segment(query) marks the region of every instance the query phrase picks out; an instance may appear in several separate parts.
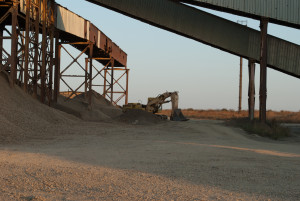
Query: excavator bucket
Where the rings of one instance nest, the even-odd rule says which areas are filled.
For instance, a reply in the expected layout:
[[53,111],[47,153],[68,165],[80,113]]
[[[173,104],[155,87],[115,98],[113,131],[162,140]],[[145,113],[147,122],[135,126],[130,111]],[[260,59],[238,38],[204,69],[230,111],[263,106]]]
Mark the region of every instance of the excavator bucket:
[[187,121],[190,120],[186,118],[183,114],[181,110],[182,109],[175,109],[174,111],[173,109],[170,119],[172,121]]

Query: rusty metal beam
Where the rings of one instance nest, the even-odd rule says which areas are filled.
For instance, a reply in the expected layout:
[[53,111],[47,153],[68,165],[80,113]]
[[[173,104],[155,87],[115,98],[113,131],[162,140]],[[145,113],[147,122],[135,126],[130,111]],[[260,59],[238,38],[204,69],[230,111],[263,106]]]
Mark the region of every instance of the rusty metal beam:
[[56,32],[55,45],[55,66],[54,83],[54,102],[56,102],[57,104],[60,86],[60,71],[61,53],[61,45],[59,43],[59,36],[58,32]]
[[125,99],[125,105],[129,104],[128,103],[128,97],[129,83],[129,69],[126,69],[126,92],[125,96],[126,94]]
[[17,75],[17,50],[18,40],[17,29],[18,11],[18,4],[17,2],[13,2],[13,8],[11,13],[12,17],[12,23],[11,48],[11,54],[10,61],[11,65],[10,70],[10,86],[13,87],[16,81]]
[[46,90],[46,68],[47,46],[47,9],[47,5],[44,0],[42,6],[43,6],[42,13],[42,50],[42,64],[40,73],[41,79],[41,86],[40,99],[43,104],[45,102]]
[[31,0],[26,0],[26,13],[25,30],[25,58],[24,75],[24,91],[27,92],[28,90],[28,82],[29,76],[28,72],[29,62],[29,46],[30,40],[29,36],[30,32],[30,20],[31,22],[30,16]]
[[54,20],[55,22],[54,13],[54,1],[51,0],[51,5],[50,18],[49,35],[49,40],[50,40],[48,45],[50,45],[49,53],[48,57],[49,55],[49,75],[48,92],[48,104],[50,105],[52,100],[53,100],[52,94],[53,84],[53,67],[55,63],[53,55],[54,51],[54,37],[55,33]]
[[114,80],[114,60],[112,57],[111,62],[111,81],[110,85],[111,83],[110,89],[111,87],[111,98],[110,96],[111,100],[111,103],[113,103],[113,94]]
[[85,60],[85,84],[84,88],[85,98],[87,98],[87,94],[88,84],[88,80],[89,76],[88,73],[88,68],[89,60],[87,57]]
[[0,73],[3,69],[3,26],[0,25],[0,55],[1,57],[0,60],[1,58],[0,63]]
[[33,89],[33,97],[36,98],[37,98],[38,81],[38,77],[39,59],[39,22],[39,17],[37,16],[40,16],[40,0],[37,0],[37,6],[35,6],[35,11],[34,28],[35,35],[34,38],[34,62],[34,74],[32,79]]
[[[92,104],[92,92],[93,94],[92,89],[92,74],[93,66],[92,61],[94,60],[90,59],[89,68],[89,90],[88,101],[90,108]],[[89,58],[92,58],[93,56],[93,46],[92,42],[89,46]]]

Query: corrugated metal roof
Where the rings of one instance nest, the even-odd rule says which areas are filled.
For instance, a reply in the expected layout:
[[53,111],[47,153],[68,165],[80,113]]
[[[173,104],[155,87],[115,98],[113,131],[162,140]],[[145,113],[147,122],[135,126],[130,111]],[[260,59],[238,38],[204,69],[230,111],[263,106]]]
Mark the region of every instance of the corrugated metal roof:
[[[149,1],[143,0],[124,0],[120,1],[102,0],[88,0],[94,3],[98,4],[117,11],[156,26],[196,40],[233,54],[246,58],[250,58],[260,61],[260,32],[244,26],[199,10],[170,0],[153,0]],[[269,35],[268,40],[268,66],[294,76],[300,77],[299,66],[300,68],[300,46]]]
[[296,27],[300,28],[300,0],[177,0],[181,2],[190,3],[211,8],[214,9],[224,11],[228,11],[235,14],[242,14],[256,16],[257,18],[262,17],[270,18],[272,22],[282,24],[291,25],[292,27]]

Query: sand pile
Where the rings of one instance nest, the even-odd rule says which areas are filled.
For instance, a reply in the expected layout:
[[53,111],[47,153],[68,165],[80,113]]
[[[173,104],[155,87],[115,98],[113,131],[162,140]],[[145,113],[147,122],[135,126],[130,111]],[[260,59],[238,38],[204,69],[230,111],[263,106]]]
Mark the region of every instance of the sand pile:
[[54,104],[53,107],[56,107],[55,108],[76,116],[86,121],[110,121],[114,118],[118,117],[122,114],[122,110],[121,109],[114,106],[107,100],[102,96],[94,91],[93,90],[92,99],[92,104],[90,108],[87,101],[86,97],[85,99],[85,94],[81,94],[67,101],[64,100],[67,99],[63,96],[58,97],[58,104]]
[[35,136],[50,135],[46,133],[50,128],[55,127],[59,125],[67,125],[74,122],[78,121],[78,119],[72,116],[62,112],[49,107],[47,105],[41,104],[38,100],[34,99],[29,95],[24,92],[20,87],[16,86],[10,89],[8,81],[4,75],[0,72],[0,139],[0,143],[7,142],[16,142],[21,141],[28,138],[35,138]]
[[117,121],[118,120],[125,123],[141,125],[153,124],[158,123],[163,121],[162,119],[155,115],[151,113],[147,112],[143,110],[135,109],[130,109],[132,110],[128,110],[121,115],[122,116],[117,117]]

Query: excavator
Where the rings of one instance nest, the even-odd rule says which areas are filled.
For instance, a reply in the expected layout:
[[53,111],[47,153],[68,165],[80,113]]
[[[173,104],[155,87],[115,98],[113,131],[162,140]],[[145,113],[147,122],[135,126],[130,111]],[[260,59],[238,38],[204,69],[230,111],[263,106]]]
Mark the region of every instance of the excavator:
[[[149,96],[147,105],[144,105],[140,103],[127,103],[129,104],[123,106],[123,111],[125,111],[129,109],[140,109],[155,114],[161,110],[163,104],[167,103],[172,102],[172,110],[170,118],[171,121],[186,121],[190,119],[185,118],[181,111],[181,109],[178,109],[178,92],[174,91],[176,92],[166,92],[157,96],[158,97],[153,98]],[[164,118],[164,115],[157,115],[163,118]],[[168,100],[166,100],[170,97],[172,99]]]

